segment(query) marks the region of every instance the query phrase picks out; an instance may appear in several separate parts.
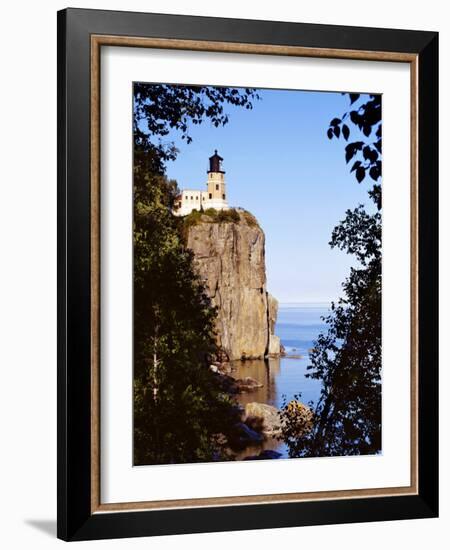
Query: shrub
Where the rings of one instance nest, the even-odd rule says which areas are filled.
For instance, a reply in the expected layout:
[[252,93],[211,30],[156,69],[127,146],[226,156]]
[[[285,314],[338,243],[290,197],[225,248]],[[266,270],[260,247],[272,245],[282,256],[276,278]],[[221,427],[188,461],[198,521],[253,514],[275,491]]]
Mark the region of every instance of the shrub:
[[183,222],[185,226],[185,227],[189,227],[195,225],[199,224],[198,223],[201,219],[202,213],[195,209],[192,212],[183,218]]
[[204,214],[211,218],[216,219],[218,214],[218,211],[213,208],[209,208],[204,211]]
[[256,219],[250,212],[246,211],[243,212],[243,213],[245,221],[246,221],[247,225],[252,227],[257,226],[258,226],[258,223]]
[[240,221],[240,217],[238,212],[234,209],[229,209],[231,210],[222,210],[218,212],[217,217],[217,222],[226,222],[239,223]]
[[[217,210],[213,208],[209,208],[202,212],[194,209],[193,211],[182,219],[183,227],[185,230],[203,221],[207,223],[240,223],[241,217],[239,213],[236,209],[222,210]],[[248,225],[257,225],[256,219],[249,213],[245,211],[244,215],[247,214],[245,218]]]

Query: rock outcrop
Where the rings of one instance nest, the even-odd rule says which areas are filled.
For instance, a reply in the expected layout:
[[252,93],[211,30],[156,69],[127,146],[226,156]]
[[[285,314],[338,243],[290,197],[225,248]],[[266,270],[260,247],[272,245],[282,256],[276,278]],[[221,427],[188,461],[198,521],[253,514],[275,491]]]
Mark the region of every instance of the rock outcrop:
[[296,437],[301,437],[312,429],[314,417],[312,410],[306,405],[296,400],[291,400],[288,404],[283,414],[284,418],[280,415],[280,411],[275,407],[264,403],[252,402],[246,404],[242,420],[252,429],[261,433],[266,437],[275,437],[281,435],[286,422],[286,415],[289,420],[290,431],[295,431]]
[[276,407],[263,403],[252,402],[246,404],[245,408],[244,419],[247,425],[251,426],[252,428],[261,432],[267,437],[273,437],[281,434],[282,429],[279,411]]
[[269,335],[269,339],[267,353],[268,357],[276,357],[280,355],[281,351],[281,345],[280,338],[274,334],[275,324],[277,319],[278,309],[278,302],[272,295],[268,294],[268,317]]
[[218,307],[218,314],[216,328],[218,344],[226,353],[230,360],[238,359],[259,358],[280,353],[279,339],[274,334],[274,330],[278,306],[276,300],[268,294],[266,287],[265,250],[265,236],[254,217],[247,212],[234,210],[232,216],[212,216],[204,214],[198,216],[194,223],[187,224],[186,231],[187,246],[194,252],[196,267],[204,283],[213,304]]

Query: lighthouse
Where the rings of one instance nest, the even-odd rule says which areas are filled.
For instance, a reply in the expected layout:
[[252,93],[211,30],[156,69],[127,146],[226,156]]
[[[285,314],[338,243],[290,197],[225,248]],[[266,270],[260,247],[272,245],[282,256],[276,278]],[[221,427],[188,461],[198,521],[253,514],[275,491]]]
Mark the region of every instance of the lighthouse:
[[226,191],[225,172],[223,169],[223,158],[217,154],[217,149],[215,152],[209,159],[209,169],[207,172],[207,192],[208,208],[223,209],[228,207]]
[[189,214],[194,210],[202,211],[212,208],[218,210],[228,209],[228,204],[225,177],[225,172],[223,168],[223,159],[218,153],[216,149],[214,153],[209,159],[209,164],[207,174],[206,191],[202,191],[193,189],[183,189],[179,196],[176,198],[173,213],[178,216],[184,216]]

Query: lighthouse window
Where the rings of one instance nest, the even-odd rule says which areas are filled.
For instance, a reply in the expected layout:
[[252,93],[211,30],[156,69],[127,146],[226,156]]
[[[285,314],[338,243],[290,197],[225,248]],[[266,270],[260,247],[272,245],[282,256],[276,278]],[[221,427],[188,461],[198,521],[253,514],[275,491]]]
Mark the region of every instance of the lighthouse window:
[[191,196],[191,200],[193,200],[193,196]]
[[225,194],[222,195],[223,200],[225,200]]
[[209,199],[212,199],[212,193],[209,193]]
[[198,201],[198,196],[196,196],[196,200]]
[[219,186],[220,185],[216,184],[216,190],[219,190]]

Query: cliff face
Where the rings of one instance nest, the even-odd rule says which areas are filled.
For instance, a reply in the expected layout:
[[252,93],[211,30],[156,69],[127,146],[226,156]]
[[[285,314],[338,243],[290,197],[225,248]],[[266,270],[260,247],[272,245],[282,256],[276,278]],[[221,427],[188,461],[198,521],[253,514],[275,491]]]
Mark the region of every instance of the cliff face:
[[216,329],[218,336],[218,343],[231,359],[250,358],[261,358],[269,354],[275,355],[279,353],[279,340],[273,333],[278,308],[277,301],[267,293],[266,286],[265,255],[265,236],[255,219],[248,213],[240,212],[235,214],[233,220],[218,221],[206,215],[201,215],[195,224],[187,227],[187,246],[194,252],[196,267],[205,284],[213,305],[218,306],[218,316]]

